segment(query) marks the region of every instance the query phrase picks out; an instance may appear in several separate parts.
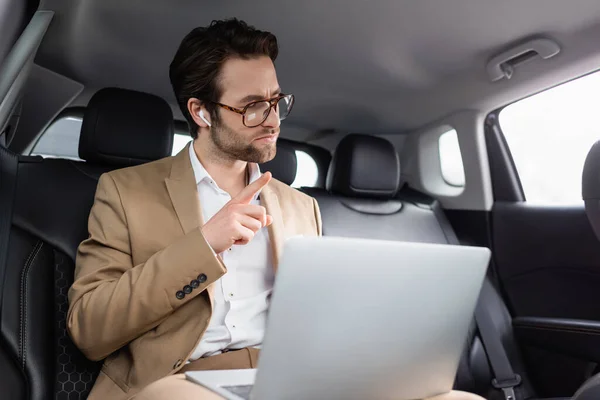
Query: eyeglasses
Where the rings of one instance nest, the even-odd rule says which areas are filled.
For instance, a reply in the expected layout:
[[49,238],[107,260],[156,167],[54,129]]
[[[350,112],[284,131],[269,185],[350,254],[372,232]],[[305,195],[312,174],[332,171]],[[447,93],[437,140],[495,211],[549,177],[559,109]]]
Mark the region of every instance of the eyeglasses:
[[225,109],[236,113],[242,115],[242,121],[245,126],[251,128],[259,126],[266,121],[269,116],[272,109],[277,113],[280,121],[285,119],[291,112],[294,102],[294,96],[291,94],[282,94],[272,99],[253,101],[241,109],[232,107],[227,105],[216,102],[211,102]]

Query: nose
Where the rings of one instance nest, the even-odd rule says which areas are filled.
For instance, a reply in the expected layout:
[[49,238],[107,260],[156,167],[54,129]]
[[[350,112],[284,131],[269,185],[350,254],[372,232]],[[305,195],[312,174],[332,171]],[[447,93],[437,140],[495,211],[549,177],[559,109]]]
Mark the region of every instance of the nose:
[[279,105],[276,106],[271,108],[266,120],[262,124],[264,127],[277,128],[281,125],[281,121],[279,117],[279,114],[278,109]]

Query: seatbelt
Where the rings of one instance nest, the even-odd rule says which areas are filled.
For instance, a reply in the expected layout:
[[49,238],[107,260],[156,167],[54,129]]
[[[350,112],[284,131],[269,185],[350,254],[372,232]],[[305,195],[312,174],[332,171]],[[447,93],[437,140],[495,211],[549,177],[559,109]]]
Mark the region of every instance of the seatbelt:
[[488,311],[485,307],[486,302],[485,297],[492,291],[485,286],[492,284],[486,280],[476,307],[475,317],[480,336],[482,341],[492,368],[494,377],[492,381],[492,387],[503,390],[505,400],[522,400],[516,397],[515,388],[521,384],[521,377],[517,374],[513,370],[502,342],[499,334]]
[[452,227],[444,214],[439,201],[435,200],[431,206],[433,212],[447,240],[448,244],[459,245],[460,243]]
[[[491,293],[490,282],[486,279],[482,288],[475,312],[475,318],[477,326],[493,372],[492,386],[503,391],[505,400],[522,400],[516,397],[515,388],[521,384],[522,380],[520,375],[516,374],[512,368],[507,354],[491,317],[484,305],[488,303],[485,298]],[[449,222],[444,214],[438,201],[435,201],[431,207],[449,244],[459,245],[459,241]]]
[[[14,154],[0,145],[0,293],[3,288],[7,268],[9,244],[9,237],[11,228],[13,211],[14,200],[16,191],[16,180],[18,165],[18,155]],[[2,309],[2,296],[0,296],[0,313]]]

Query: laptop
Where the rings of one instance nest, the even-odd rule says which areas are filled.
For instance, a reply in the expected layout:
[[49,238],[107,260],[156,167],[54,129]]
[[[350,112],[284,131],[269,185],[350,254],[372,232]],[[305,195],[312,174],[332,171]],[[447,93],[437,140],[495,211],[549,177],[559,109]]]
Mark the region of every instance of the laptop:
[[186,372],[186,377],[229,400],[342,399],[419,399],[451,391],[491,254],[488,248],[448,245],[332,237],[296,237],[286,240],[274,287],[266,330],[257,369]]

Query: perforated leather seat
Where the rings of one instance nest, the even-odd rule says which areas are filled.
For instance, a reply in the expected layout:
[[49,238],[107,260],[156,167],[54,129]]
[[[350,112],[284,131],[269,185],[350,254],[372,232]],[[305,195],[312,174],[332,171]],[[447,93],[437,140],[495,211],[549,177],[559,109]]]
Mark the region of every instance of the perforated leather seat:
[[170,106],[160,98],[147,94],[120,89],[102,89],[90,101],[84,118],[79,149],[80,157],[87,162],[27,157],[20,160],[7,272],[2,293],[4,297],[0,335],[0,340],[3,344],[0,354],[0,391],[2,398],[19,399],[77,399],[87,397],[101,364],[88,361],[72,343],[67,333],[65,323],[68,306],[67,293],[73,279],[76,250],[80,242],[87,237],[87,220],[93,201],[98,179],[101,174],[112,169],[134,165],[170,156],[173,139],[173,118]]

